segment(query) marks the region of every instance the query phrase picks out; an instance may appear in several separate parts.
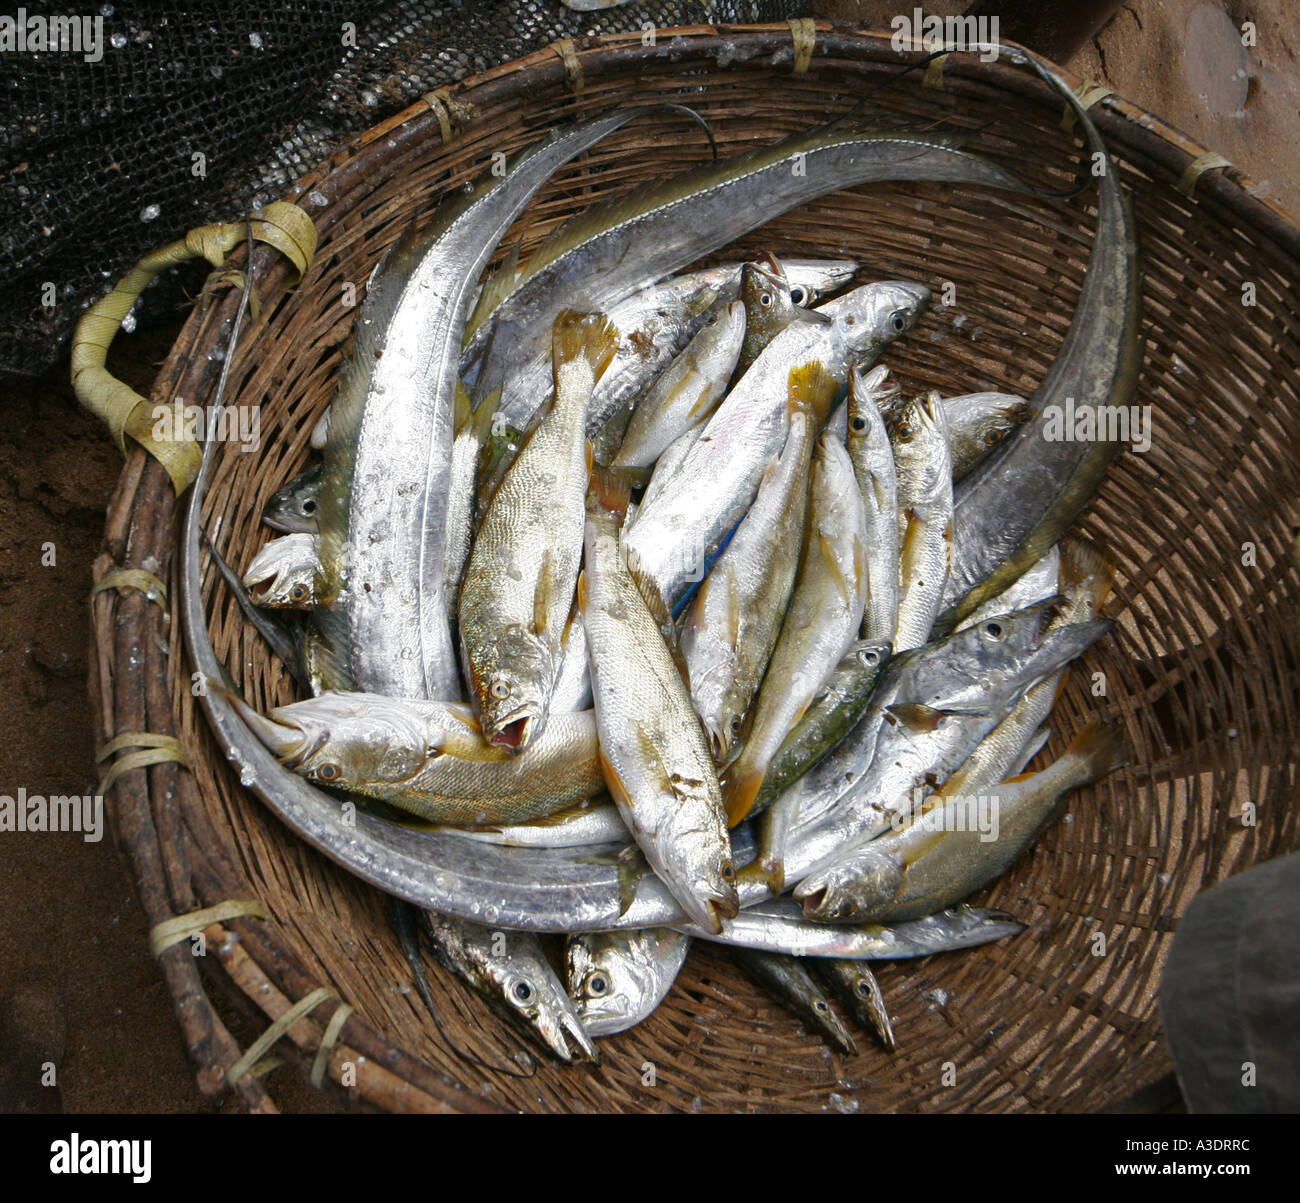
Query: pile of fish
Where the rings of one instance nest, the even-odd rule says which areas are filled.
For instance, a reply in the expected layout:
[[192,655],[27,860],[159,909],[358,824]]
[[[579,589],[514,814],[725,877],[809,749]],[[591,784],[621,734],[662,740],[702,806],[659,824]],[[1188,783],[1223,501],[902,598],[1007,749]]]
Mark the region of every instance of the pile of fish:
[[[1092,722],[1050,767],[1028,774],[1070,663],[1103,635],[1111,570],[1094,548],[1064,537],[1119,445],[1045,438],[1045,408],[1070,398],[1076,411],[1131,400],[1138,366],[1138,275],[1133,218],[1097,131],[1062,80],[1022,55],[1073,107],[1100,173],[1097,230],[1076,316],[1037,394],[904,395],[881,359],[927,307],[929,289],[910,281],[862,282],[859,263],[760,257],[700,269],[691,265],[780,214],[836,189],[882,180],[933,180],[1033,194],[1035,190],[949,133],[819,129],[696,168],[575,215],[521,264],[517,250],[479,284],[506,230],[556,168],[648,109],[628,109],[556,130],[471,191],[456,195],[388,255],[372,277],[331,407],[312,437],[322,460],[274,496],[263,517],[278,532],[232,586],[309,697],[261,714],[243,700],[213,654],[199,597],[198,517],[208,466],[196,487],[187,530],[186,616],[195,665],[213,684],[204,703],[242,778],[319,845],[395,893],[414,898],[402,839],[429,841],[420,928],[437,958],[564,1057],[597,1058],[593,1039],[641,1022],[669,992],[692,938],[728,944],[745,970],[845,1051],[855,1044],[823,991],[836,995],[891,1048],[893,1028],[868,963],[974,946],[1022,930],[1011,916],[964,903],[1013,863],[1059,811],[1062,795],[1123,763],[1116,731]],[[370,827],[331,833],[302,816],[360,798]],[[539,933],[566,933],[567,984],[553,971]]]

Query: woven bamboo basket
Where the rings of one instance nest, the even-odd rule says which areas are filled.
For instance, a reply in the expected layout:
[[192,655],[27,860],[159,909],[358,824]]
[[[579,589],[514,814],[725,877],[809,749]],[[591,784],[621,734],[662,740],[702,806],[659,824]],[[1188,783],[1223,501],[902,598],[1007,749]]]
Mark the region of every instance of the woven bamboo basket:
[[[900,1043],[889,1055],[863,1033],[857,1058],[836,1055],[711,948],[696,945],[672,994],[646,1023],[604,1043],[600,1068],[538,1065],[519,1077],[516,1037],[458,980],[430,965],[442,1033],[414,994],[380,895],[299,840],[237,782],[193,698],[175,597],[177,506],[164,471],[135,447],[111,504],[97,582],[126,567],[171,581],[170,602],[124,586],[94,595],[92,685],[101,741],[139,731],[178,736],[188,760],[122,770],[110,792],[110,814],[151,924],[204,933],[207,956],[182,937],[158,954],[203,1092],[233,1089],[249,1110],[272,1110],[277,1077],[235,1043],[212,1009],[207,991],[224,988],[260,1016],[277,1055],[359,1106],[412,1111],[750,1110],[1081,1111],[1109,1106],[1169,1072],[1154,995],[1179,913],[1207,885],[1297,847],[1299,576],[1291,549],[1300,482],[1290,435],[1300,423],[1300,343],[1295,292],[1300,231],[1232,168],[1205,169],[1202,147],[1113,95],[1091,109],[1134,197],[1144,255],[1146,360],[1138,400],[1154,415],[1149,452],[1122,454],[1078,528],[1117,563],[1113,632],[1074,669],[1054,717],[1049,757],[1097,713],[1119,722],[1132,754],[1130,766],[1071,798],[1068,817],[976,901],[1008,909],[1029,925],[1021,936],[971,951],[878,966]],[[688,103],[710,120],[723,155],[826,119],[913,60],[882,37],[819,21],[810,62],[797,61],[791,27],[698,28],[598,39],[546,50],[468,80],[379,126],[301,182],[292,196],[314,219],[321,242],[308,276],[292,288],[292,267],[265,245],[252,252],[261,312],[243,327],[224,401],[261,409],[262,449],[251,455],[220,447],[203,520],[238,569],[267,537],[258,516],[269,495],[307,464],[310,428],[328,402],[355,310],[339,302],[348,282],[360,289],[385,249],[441,196],[556,123],[655,98]],[[956,286],[952,306],[938,305],[886,358],[908,389],[1032,391],[1056,353],[1073,311],[1094,230],[1090,197],[1049,203],[936,185],[889,185],[833,194],[744,239],[742,250],[859,258],[869,274]],[[1058,98],[1014,66],[953,54],[938,71],[912,73],[872,98],[865,120],[950,121],[980,130],[973,147],[1046,184],[1068,183],[1080,156]],[[678,116],[635,122],[563,171],[539,194],[503,247],[522,234],[526,251],[561,219],[595,200],[707,157],[707,143]],[[154,400],[210,401],[239,291],[213,276],[155,382]],[[256,706],[291,701],[289,681],[211,570],[204,585],[215,648]]]

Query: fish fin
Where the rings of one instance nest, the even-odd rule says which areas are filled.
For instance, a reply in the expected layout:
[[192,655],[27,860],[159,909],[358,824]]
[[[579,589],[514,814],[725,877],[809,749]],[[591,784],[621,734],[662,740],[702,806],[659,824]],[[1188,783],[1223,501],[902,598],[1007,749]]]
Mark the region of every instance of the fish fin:
[[480,443],[485,443],[492,433],[494,419],[498,409],[504,386],[499,386],[480,402],[478,406],[473,412],[473,424],[475,435]]
[[741,777],[728,781],[723,793],[727,814],[728,827],[735,827],[748,815],[754,804],[764,779],[766,772],[765,768],[748,771]]
[[551,568],[553,557],[552,549],[548,547],[543,553],[543,557],[534,593],[532,626],[534,634],[540,637],[547,631],[547,618],[550,607],[552,591]]
[[[706,383],[705,387],[701,388],[698,397],[687,413],[692,424],[696,424],[701,417],[707,414],[712,405],[716,395],[714,386]],[[695,368],[691,368],[677,387],[675,393],[682,391],[691,383],[701,377],[701,373]]]
[[585,570],[580,570],[577,581],[576,592],[578,609],[585,617],[588,605],[588,594],[586,574]]
[[824,422],[828,415],[832,404],[839,391],[839,384],[819,359],[791,369],[788,386],[789,404],[805,407],[816,415],[818,423]]
[[589,501],[616,518],[619,526],[623,524],[630,499],[630,484],[626,474],[618,470],[593,466],[590,470],[588,494]]
[[727,635],[729,643],[734,650],[739,644],[741,619],[741,593],[734,566],[729,564],[726,583],[727,591]]
[[598,759],[606,785],[615,802],[633,810],[633,800],[622,779],[601,748],[598,752]]
[[234,595],[242,613],[280,659],[297,685],[310,692],[311,686],[301,642],[293,633],[288,622],[273,616],[255,606],[249,590],[220,554],[210,536],[204,531],[203,536],[214,563],[223,579]]
[[519,275],[519,264],[523,239],[517,241],[505,257],[484,282],[472,314],[466,326],[464,340],[467,344],[479,328],[512,291]]
[[458,380],[456,384],[453,417],[453,428],[458,434],[471,416],[473,411],[471,400],[462,383]]
[[702,627],[707,595],[715,574],[710,574],[701,586],[687,611],[683,621],[683,634],[688,630],[696,634]]
[[836,560],[833,549],[825,536],[818,532],[817,537],[822,555],[832,579],[836,586],[846,607],[851,605],[851,593],[849,583]]
[[652,736],[640,723],[634,723],[633,727],[641,754],[646,764],[654,768],[660,792],[666,795],[676,795],[677,790],[671,774],[668,771]]
[[935,730],[950,712],[936,709],[920,703],[897,703],[886,707],[887,712],[911,730],[919,732],[930,732]]
[[616,354],[620,341],[619,330],[602,314],[590,314],[565,309],[556,319],[553,331],[553,359],[557,367],[584,357],[593,372],[595,381],[599,381]]
[[1095,617],[1099,613],[1113,586],[1115,567],[1094,547],[1078,539],[1069,539],[1060,545],[1060,590],[1068,599],[1087,594],[1091,615]]
[[1094,720],[1076,735],[1066,749],[1063,756],[1076,757],[1083,761],[1088,773],[1087,781],[1095,781],[1129,762],[1118,728],[1114,724]]

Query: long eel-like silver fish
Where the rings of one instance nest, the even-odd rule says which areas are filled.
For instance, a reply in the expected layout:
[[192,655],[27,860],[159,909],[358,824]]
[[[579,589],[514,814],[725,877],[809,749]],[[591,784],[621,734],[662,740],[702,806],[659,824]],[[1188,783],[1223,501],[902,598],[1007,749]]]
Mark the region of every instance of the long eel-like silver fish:
[[320,553],[331,609],[322,615],[322,632],[335,651],[336,673],[327,685],[400,697],[456,700],[461,696],[442,577],[458,360],[469,305],[479,276],[507,228],[555,169],[636,116],[653,110],[632,108],[560,129],[514,156],[502,177],[491,176],[440,206],[427,229],[407,234],[380,264],[356,319],[350,352],[341,370],[325,448],[319,504]]

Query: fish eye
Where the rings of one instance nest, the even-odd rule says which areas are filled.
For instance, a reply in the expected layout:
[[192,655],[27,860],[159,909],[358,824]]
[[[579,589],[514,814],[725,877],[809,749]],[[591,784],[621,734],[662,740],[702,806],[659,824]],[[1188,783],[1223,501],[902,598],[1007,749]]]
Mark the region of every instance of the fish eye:
[[984,438],[987,445],[994,445],[1002,439],[1004,432],[995,429],[989,431]]
[[856,991],[859,996],[865,999],[871,999],[872,993],[870,986],[866,981],[859,981],[856,986]]
[[729,860],[722,865],[721,872],[723,879],[727,881],[734,879],[736,871],[733,865]]
[[856,415],[850,421],[851,429],[856,432],[861,432],[867,429],[868,425],[867,419],[861,415]]
[[895,434],[898,439],[905,443],[911,441],[914,436],[914,431],[911,425],[904,422],[900,422],[895,429]]
[[879,653],[873,649],[861,649],[858,654],[858,659],[864,666],[871,667],[879,663]]
[[309,514],[315,513],[317,506],[316,500],[308,499],[303,501],[301,507],[304,513]]
[[760,305],[764,308],[769,308],[773,303],[774,298],[770,292],[762,292],[758,298]]
[[316,775],[320,780],[327,781],[333,781],[339,779],[341,775],[341,769],[337,764],[327,763],[318,767],[316,771]]
[[733,735],[739,735],[742,725],[742,717],[739,715],[734,715],[730,723],[730,729]]
[[533,986],[525,979],[518,979],[512,986],[510,991],[515,1001],[525,1005],[533,1000],[535,993]]
[[790,298],[793,304],[801,306],[806,302],[807,296],[802,287],[796,287],[790,289]]
[[608,980],[603,973],[595,972],[589,976],[586,985],[586,989],[588,994],[594,997],[600,997],[604,995],[608,992],[609,986]]
[[895,333],[901,333],[906,329],[907,324],[904,312],[900,310],[895,312],[891,315],[890,322],[891,327]]
[[305,585],[300,584],[293,586],[290,592],[290,598],[295,601],[301,601],[306,598],[308,591]]
[[997,640],[1001,639],[1003,632],[1001,624],[995,621],[989,621],[984,626],[984,631],[987,636],[992,639]]
[[489,694],[498,700],[507,698],[510,694],[511,690],[509,682],[503,679],[499,678],[492,681],[489,687]]

